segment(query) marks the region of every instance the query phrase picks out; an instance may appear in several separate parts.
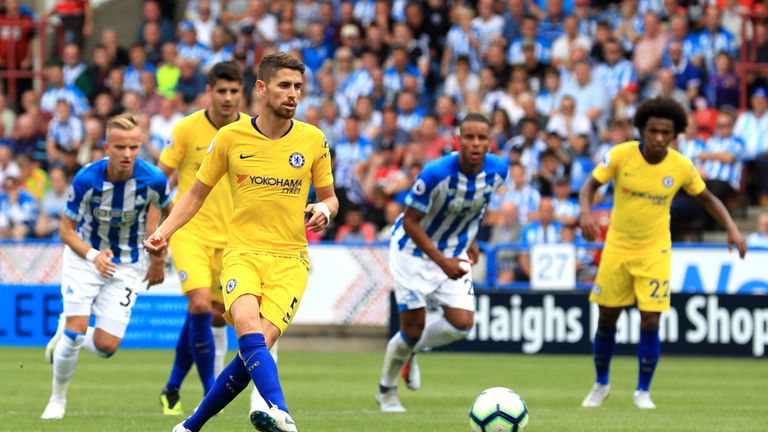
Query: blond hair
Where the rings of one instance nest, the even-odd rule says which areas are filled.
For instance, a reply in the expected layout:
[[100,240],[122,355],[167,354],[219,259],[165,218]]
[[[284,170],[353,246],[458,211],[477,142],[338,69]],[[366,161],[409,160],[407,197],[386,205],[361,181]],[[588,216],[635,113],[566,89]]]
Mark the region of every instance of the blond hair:
[[139,126],[139,119],[138,115],[131,113],[123,113],[118,115],[113,116],[108,119],[106,127],[107,134],[113,128],[124,130],[131,130]]

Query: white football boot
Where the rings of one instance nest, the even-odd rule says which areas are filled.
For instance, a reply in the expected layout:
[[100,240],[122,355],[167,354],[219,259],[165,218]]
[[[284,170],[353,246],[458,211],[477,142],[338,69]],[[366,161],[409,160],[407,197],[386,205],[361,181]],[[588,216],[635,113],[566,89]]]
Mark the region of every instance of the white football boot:
[[45,360],[49,363],[53,364],[53,357],[55,348],[58,342],[62,336],[65,329],[66,321],[66,317],[60,314],[59,318],[56,332],[49,341],[46,346],[45,351]]
[[407,388],[414,391],[419,390],[421,386],[421,378],[420,371],[418,363],[416,359],[416,354],[411,354],[408,360],[403,367],[401,375],[405,383]]
[[172,430],[172,432],[191,432],[191,430],[187,429],[184,425],[182,421],[181,423],[177,424]]
[[297,432],[297,428],[295,423],[289,414],[273,405],[272,407],[266,410],[258,410],[250,412],[250,421],[257,430],[261,432]]
[[406,412],[406,410],[399,399],[396,388],[393,388],[383,391],[380,385],[380,389],[376,396],[376,400],[379,405],[381,411],[387,413],[399,413]]
[[593,387],[590,392],[587,396],[583,401],[581,406],[585,408],[593,408],[600,407],[603,403],[610,395],[610,384],[604,385],[598,384],[596,383]]
[[47,405],[45,409],[40,418],[44,420],[54,420],[61,419],[64,417],[66,409],[66,403],[58,401],[50,401]]
[[642,409],[654,409],[657,407],[651,399],[648,391],[640,391],[638,390],[634,392],[633,399],[634,404],[637,408]]

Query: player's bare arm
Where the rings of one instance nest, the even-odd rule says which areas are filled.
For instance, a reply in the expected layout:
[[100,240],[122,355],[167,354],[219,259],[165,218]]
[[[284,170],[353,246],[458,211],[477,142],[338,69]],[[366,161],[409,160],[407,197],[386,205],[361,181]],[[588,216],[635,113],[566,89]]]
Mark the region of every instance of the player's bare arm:
[[337,215],[339,207],[339,203],[332,185],[316,189],[316,194],[318,198],[318,203],[308,204],[305,209],[305,214],[310,214],[312,215],[306,223],[306,228],[314,232],[319,232],[328,225],[333,218]]
[[695,197],[705,208],[710,215],[722,226],[727,230],[727,242],[729,251],[736,247],[741,258],[744,258],[747,251],[746,243],[744,238],[728,211],[722,202],[707,189]]
[[442,254],[426,233],[420,223],[426,214],[411,207],[406,207],[403,217],[403,227],[408,236],[412,239],[419,249],[423,252],[441,268],[450,279],[458,279],[466,274],[467,270],[463,268],[461,263],[466,261],[456,257],[449,258]]
[[212,189],[212,187],[205,184],[197,179],[188,192],[182,196],[173,208],[167,218],[149,238],[144,243],[146,250],[151,254],[162,254],[168,246],[168,239],[180,228],[188,222],[199,210]]
[[[147,282],[147,288],[164,282],[165,261],[167,253],[164,252],[158,255],[150,254],[150,263],[145,276],[143,280]],[[154,232],[161,219],[166,218],[170,213],[173,204],[170,204],[161,210],[152,204],[147,213],[147,232]]]
[[112,260],[114,255],[111,249],[100,251],[91,248],[85,241],[80,238],[76,232],[77,222],[65,216],[61,218],[60,231],[60,237],[62,241],[81,257],[89,261],[93,262],[100,274],[104,277],[110,277],[114,274],[116,267]]
[[589,241],[593,241],[597,239],[599,235],[599,226],[592,214],[592,204],[597,191],[602,185],[597,179],[591,176],[585,183],[579,193],[580,213],[580,225],[584,238]]

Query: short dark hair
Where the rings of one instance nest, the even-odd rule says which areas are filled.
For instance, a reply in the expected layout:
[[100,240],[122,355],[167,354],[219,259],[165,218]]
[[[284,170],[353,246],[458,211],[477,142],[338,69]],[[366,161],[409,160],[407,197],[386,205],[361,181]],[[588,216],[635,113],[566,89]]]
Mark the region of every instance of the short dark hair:
[[688,123],[687,114],[681,105],[673,99],[658,97],[653,99],[647,100],[640,104],[634,116],[634,125],[642,135],[645,126],[651,117],[667,119],[673,121],[675,134],[683,133],[687,127]]
[[209,71],[207,75],[207,82],[212,88],[218,80],[231,81],[235,81],[242,84],[243,78],[243,74],[240,68],[236,62],[231,60],[214,64]]
[[265,82],[269,82],[274,75],[281,69],[289,69],[297,71],[303,75],[305,71],[305,67],[302,61],[287,53],[283,52],[276,52],[278,53],[267,54],[262,60],[258,69],[258,79]]
[[459,125],[460,131],[465,122],[479,122],[484,123],[490,127],[490,122],[488,118],[484,115],[479,113],[470,112],[462,119]]

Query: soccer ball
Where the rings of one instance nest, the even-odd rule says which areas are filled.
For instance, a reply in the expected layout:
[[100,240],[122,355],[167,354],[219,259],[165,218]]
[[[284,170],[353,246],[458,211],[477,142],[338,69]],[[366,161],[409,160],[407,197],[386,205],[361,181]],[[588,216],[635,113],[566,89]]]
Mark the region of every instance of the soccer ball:
[[526,404],[519,394],[510,389],[502,387],[495,387],[484,390],[475,400],[470,410],[469,417],[472,430],[478,432],[515,432],[524,431],[528,425],[529,415]]

